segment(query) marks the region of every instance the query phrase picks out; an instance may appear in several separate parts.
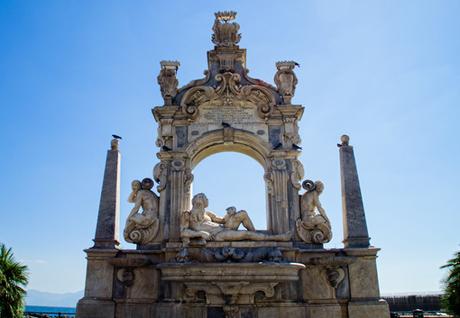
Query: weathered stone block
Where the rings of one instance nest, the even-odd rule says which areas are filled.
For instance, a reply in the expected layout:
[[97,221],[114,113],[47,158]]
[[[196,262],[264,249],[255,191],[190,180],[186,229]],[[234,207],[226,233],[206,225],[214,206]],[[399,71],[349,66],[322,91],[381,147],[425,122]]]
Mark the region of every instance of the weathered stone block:
[[371,256],[365,257],[360,257],[353,263],[349,265],[349,270],[350,292],[352,299],[358,299],[363,298],[367,299],[372,298],[379,298],[380,296],[375,257]]
[[281,303],[279,306],[267,307],[261,307],[257,309],[257,318],[277,318],[281,317],[298,318],[302,318],[306,317],[305,306],[299,305],[283,306]]
[[320,304],[316,305],[308,305],[306,308],[306,316],[304,317],[313,318],[342,318],[342,311],[340,305],[336,304]]
[[134,281],[132,287],[128,288],[128,299],[141,299],[154,301],[158,298],[159,284],[159,271],[153,268],[149,267],[144,267],[142,268],[137,268],[134,273]]
[[307,269],[301,271],[300,274],[301,284],[303,299],[306,301],[313,300],[317,300],[332,299],[335,297],[333,288],[329,284],[323,269],[319,266],[308,266]]
[[82,318],[115,318],[115,303],[110,300],[104,300],[87,298],[85,297],[78,302],[77,307],[77,317]]
[[117,252],[99,253],[94,253],[90,250],[87,250],[88,254],[87,273],[86,277],[85,292],[85,297],[90,298],[112,299],[113,281],[114,269],[112,265],[108,262],[108,259],[114,256]]

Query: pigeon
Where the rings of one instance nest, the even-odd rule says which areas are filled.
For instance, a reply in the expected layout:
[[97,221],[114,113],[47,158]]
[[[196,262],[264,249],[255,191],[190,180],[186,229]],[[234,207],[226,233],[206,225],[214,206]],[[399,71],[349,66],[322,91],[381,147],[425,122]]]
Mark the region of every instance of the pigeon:
[[300,67],[300,64],[296,62],[293,63],[298,67]]
[[113,134],[112,135],[113,138],[121,140],[122,138],[123,137]]
[[166,146],[162,146],[161,150],[162,149],[164,151],[171,151],[172,149]]
[[343,146],[342,144],[337,144],[337,148],[338,146],[339,148]]
[[231,127],[231,125],[225,122],[222,122],[222,126],[225,128],[227,128]]
[[292,144],[292,148],[296,150],[302,150],[302,147],[299,146],[295,144]]
[[273,149],[280,149],[282,147],[282,143],[280,142],[275,146],[274,145]]

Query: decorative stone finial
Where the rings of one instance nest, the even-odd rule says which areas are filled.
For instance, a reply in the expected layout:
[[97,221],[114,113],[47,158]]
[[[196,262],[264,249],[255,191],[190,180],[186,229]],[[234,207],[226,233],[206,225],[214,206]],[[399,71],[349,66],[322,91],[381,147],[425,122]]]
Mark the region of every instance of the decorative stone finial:
[[119,147],[119,139],[113,138],[111,141],[111,150],[115,150],[118,151]]
[[235,46],[239,42],[241,38],[241,34],[237,33],[240,27],[238,23],[235,22],[231,23],[228,22],[235,19],[237,13],[233,11],[220,11],[215,13],[215,21],[212,29],[214,33],[212,36],[212,42],[218,47],[231,47]]
[[295,67],[300,65],[294,61],[280,61],[275,64],[278,70],[274,78],[275,83],[277,87],[278,91],[282,96],[285,104],[291,104],[291,100],[294,95],[296,86],[298,81],[296,76],[293,70]]
[[121,136],[114,134],[112,134],[113,139],[111,141],[111,150],[116,150],[118,151],[119,140],[123,139],[122,138]]
[[348,146],[349,144],[350,137],[348,135],[344,134],[345,135],[342,135],[340,139],[342,143],[341,146]]
[[160,63],[161,67],[161,71],[157,78],[158,82],[160,86],[162,96],[165,102],[165,105],[172,105],[172,100],[177,94],[178,81],[176,77],[177,70],[180,65],[179,61],[161,61]]

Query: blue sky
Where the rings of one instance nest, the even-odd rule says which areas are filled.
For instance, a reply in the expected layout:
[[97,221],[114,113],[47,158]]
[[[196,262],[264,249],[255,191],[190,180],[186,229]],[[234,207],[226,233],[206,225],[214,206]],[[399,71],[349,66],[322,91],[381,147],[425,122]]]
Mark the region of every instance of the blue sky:
[[[372,244],[382,249],[377,260],[382,293],[439,290],[443,272],[438,269],[460,246],[458,202],[460,150],[458,146],[460,85],[459,1],[341,1],[134,1],[0,1],[0,176],[0,241],[13,248],[16,256],[30,267],[30,288],[53,292],[83,290],[86,261],[82,250],[92,246],[106,153],[112,132],[122,135],[122,225],[131,206],[126,202],[131,180],[150,176],[156,161],[156,125],[149,109],[163,102],[156,81],[160,59],[177,59],[182,63],[178,73],[180,85],[201,77],[206,65],[206,51],[212,48],[210,38],[214,11],[237,10],[242,36],[240,46],[247,49],[247,64],[251,76],[273,83],[276,61],[292,59],[302,64],[296,71],[299,81],[293,102],[304,105],[305,111],[300,126],[304,150],[301,158],[308,178],[322,180],[327,188],[321,198],[333,224],[334,238],[326,247],[342,247],[342,226],[337,143],[341,134],[349,133],[356,156]],[[195,170],[194,192],[207,192],[212,210],[223,213],[226,206],[233,205],[248,210],[259,229],[265,226],[265,199],[261,165],[242,154],[222,153],[205,159]],[[123,241],[124,248],[133,247]]]

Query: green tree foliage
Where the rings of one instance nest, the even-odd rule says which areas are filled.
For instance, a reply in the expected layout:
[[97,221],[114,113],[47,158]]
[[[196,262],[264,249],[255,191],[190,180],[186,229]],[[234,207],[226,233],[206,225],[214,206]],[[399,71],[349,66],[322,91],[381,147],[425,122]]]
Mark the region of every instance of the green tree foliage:
[[448,261],[446,265],[445,265],[440,268],[448,268],[449,272],[447,277],[444,282],[445,284],[444,291],[444,295],[442,299],[442,306],[448,313],[452,314],[456,317],[460,317],[460,251],[455,254],[453,258]]
[[24,288],[28,281],[27,267],[18,262],[15,261],[11,248],[7,249],[5,245],[0,243],[0,318],[16,318],[23,317],[24,295],[25,297],[26,292]]

